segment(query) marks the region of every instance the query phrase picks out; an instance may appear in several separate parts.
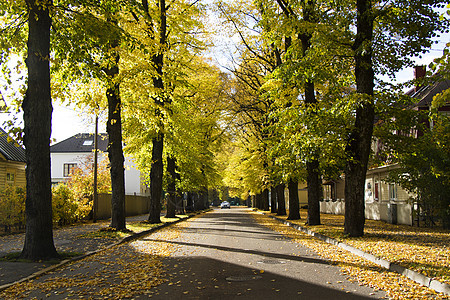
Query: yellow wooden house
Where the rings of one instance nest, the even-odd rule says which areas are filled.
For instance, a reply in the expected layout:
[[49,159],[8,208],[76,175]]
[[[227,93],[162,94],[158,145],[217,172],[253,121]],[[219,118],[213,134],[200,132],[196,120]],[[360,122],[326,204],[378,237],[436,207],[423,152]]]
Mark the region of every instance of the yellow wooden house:
[[26,175],[25,177],[26,159],[25,152],[24,148],[11,138],[8,135],[4,130],[0,128],[0,189],[3,189],[6,185],[19,186],[26,186]]

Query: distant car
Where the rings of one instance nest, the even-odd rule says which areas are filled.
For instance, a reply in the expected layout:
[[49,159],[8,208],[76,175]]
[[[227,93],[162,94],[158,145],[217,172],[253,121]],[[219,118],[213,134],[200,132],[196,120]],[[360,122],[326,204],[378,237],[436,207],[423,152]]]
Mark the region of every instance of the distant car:
[[220,209],[226,208],[230,208],[230,203],[226,201],[223,201],[220,206],[222,208]]

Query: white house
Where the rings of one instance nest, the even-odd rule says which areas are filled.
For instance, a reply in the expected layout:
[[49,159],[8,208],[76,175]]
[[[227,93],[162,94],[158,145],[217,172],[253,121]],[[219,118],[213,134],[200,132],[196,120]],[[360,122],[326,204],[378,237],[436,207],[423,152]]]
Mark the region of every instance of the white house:
[[[73,168],[81,165],[82,161],[86,159],[88,156],[93,155],[94,149],[94,134],[88,133],[79,133],[67,139],[50,146],[51,158],[51,170],[52,184],[56,184],[65,181],[68,177]],[[126,194],[135,195],[142,195],[146,194],[148,190],[142,182],[140,172],[136,167],[131,158],[125,156],[125,161],[124,165],[125,171],[125,190]],[[98,140],[99,160],[104,159],[108,159],[107,155],[108,137],[107,133],[99,133]]]

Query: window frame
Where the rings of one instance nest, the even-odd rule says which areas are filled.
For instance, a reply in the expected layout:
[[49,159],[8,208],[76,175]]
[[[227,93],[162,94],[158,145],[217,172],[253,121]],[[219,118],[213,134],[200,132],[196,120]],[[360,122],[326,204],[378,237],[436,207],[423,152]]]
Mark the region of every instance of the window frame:
[[63,177],[69,177],[71,173],[72,174],[74,169],[77,167],[77,163],[64,163],[63,166]]
[[[7,185],[13,185],[13,187],[16,183],[16,171],[14,170],[7,170],[6,175],[6,176],[5,180]],[[11,176],[13,177],[11,181]]]

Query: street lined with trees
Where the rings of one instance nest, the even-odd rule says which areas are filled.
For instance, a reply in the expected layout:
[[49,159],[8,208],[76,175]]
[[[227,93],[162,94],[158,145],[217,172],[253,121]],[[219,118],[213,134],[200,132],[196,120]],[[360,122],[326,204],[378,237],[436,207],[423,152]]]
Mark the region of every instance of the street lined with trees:
[[[60,258],[53,240],[52,207],[67,191],[62,188],[53,198],[50,176],[50,148],[52,101],[67,101],[96,112],[107,111],[109,178],[102,175],[103,189],[112,188],[112,208],[111,229],[126,232],[124,173],[124,152],[132,156],[150,189],[149,224],[161,224],[161,206],[166,206],[168,219],[187,210],[204,210],[214,198],[225,200],[230,196],[253,202],[253,207],[295,220],[301,219],[298,195],[298,182],[307,182],[308,198],[306,224],[321,225],[320,202],[323,198],[322,183],[340,176],[345,177],[345,209],[344,234],[349,237],[363,237],[365,225],[365,181],[368,167],[382,163],[398,163],[400,167],[389,178],[417,195],[425,205],[436,207],[434,214],[437,223],[446,229],[450,226],[449,185],[449,116],[438,109],[449,104],[449,89],[444,90],[434,98],[428,112],[410,110],[417,100],[403,93],[402,87],[382,80],[382,75],[394,79],[397,71],[414,65],[414,58],[426,53],[439,36],[449,31],[448,2],[443,0],[381,1],[363,0],[336,2],[314,0],[238,1],[207,3],[186,0],[128,1],[15,0],[0,2],[0,60],[3,75],[10,89],[14,88],[11,61],[18,57],[18,69],[27,70],[21,94],[13,93],[9,102],[23,111],[23,135],[14,127],[15,138],[22,138],[27,157],[25,214],[26,232],[21,258],[35,261]],[[226,30],[236,42],[231,66],[217,66],[208,57],[215,31]],[[431,66],[434,71],[431,81],[449,80],[449,50],[448,45]],[[385,153],[373,153],[374,139],[382,142]],[[209,14],[222,20],[221,27],[213,28]],[[431,84],[422,79],[413,83],[419,85]],[[408,133],[414,130],[422,132],[415,137]]]

